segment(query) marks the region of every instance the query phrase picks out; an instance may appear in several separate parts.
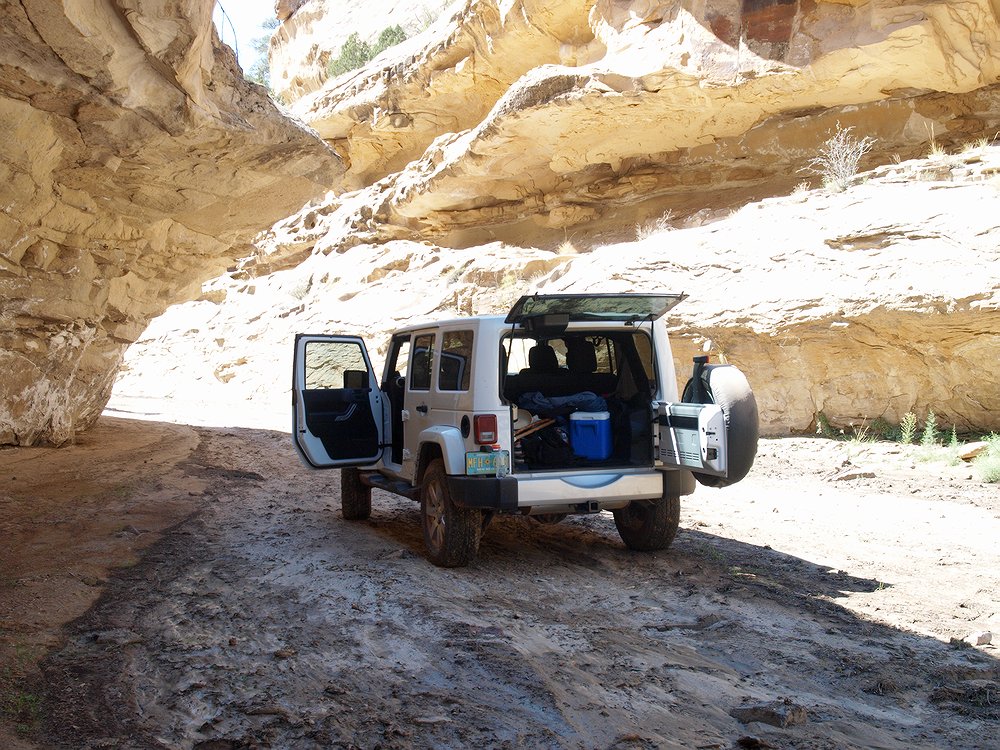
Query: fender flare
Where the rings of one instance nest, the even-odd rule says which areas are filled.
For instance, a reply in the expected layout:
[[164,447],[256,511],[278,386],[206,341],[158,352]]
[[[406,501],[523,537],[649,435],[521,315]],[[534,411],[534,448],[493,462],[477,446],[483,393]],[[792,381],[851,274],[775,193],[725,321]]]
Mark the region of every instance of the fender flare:
[[[424,445],[431,444],[438,446],[445,466],[446,473],[450,475],[464,475],[466,470],[465,461],[465,443],[460,430],[452,426],[434,426],[419,432],[419,442],[422,454]],[[425,467],[418,466],[418,481],[422,478],[422,474]]]

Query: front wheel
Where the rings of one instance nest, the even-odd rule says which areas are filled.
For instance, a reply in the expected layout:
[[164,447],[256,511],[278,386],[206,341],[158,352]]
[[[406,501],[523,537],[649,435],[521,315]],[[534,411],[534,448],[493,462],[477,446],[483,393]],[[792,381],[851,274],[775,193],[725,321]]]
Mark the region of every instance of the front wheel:
[[365,520],[369,518],[371,513],[371,488],[362,483],[358,469],[352,468],[343,468],[341,472],[341,506],[343,518],[347,520]]
[[450,496],[444,465],[440,459],[435,459],[427,468],[421,488],[421,514],[427,557],[434,564],[443,567],[459,567],[467,565],[476,556],[483,527],[483,516],[479,510],[456,507]]
[[626,507],[613,511],[614,520],[619,533],[627,548],[636,551],[654,551],[666,549],[672,542],[678,529],[680,513],[680,496],[665,495],[657,500],[633,500]]

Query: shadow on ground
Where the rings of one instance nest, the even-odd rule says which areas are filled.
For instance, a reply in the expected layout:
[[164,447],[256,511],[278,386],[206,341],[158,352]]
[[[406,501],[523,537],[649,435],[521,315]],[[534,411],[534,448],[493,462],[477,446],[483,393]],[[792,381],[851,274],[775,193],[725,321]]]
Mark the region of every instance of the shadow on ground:
[[[544,526],[523,518],[496,518],[485,534],[479,559],[465,570],[436,569],[423,558],[418,504],[377,491],[370,522],[346,522],[339,515],[339,472],[311,472],[302,467],[283,432],[198,427],[199,444],[149,481],[134,483],[129,508],[200,482],[196,514],[162,531],[134,565],[116,568],[105,580],[96,604],[64,628],[65,642],[42,661],[44,704],[33,737],[46,746],[67,747],[548,747],[731,747],[748,735],[781,747],[987,747],[1000,730],[997,702],[998,662],[989,655],[867,620],[841,605],[851,594],[875,592],[887,584],[738,540],[683,527],[670,551],[649,555],[626,552],[607,513]],[[797,726],[742,725],[728,713],[743,704],[786,698],[807,709],[809,721]],[[123,477],[138,458],[123,448],[117,456]],[[15,535],[24,532],[15,519],[4,519]],[[82,536],[74,542],[82,550],[95,542]]]

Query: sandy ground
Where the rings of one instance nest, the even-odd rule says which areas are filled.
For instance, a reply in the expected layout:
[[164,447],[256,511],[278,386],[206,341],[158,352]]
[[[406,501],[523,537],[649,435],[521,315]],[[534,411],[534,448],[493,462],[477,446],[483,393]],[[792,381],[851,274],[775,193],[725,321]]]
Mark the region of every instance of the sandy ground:
[[[339,515],[338,473],[304,470],[280,430],[200,427],[105,417],[96,429],[70,448],[0,450],[0,689],[5,713],[0,747],[11,748],[712,748],[996,748],[1000,729],[1000,665],[996,646],[965,647],[949,641],[982,631],[1000,632],[1000,489],[974,481],[969,468],[916,460],[917,449],[805,439],[766,440],[748,480],[724,491],[700,488],[683,506],[682,529],[669,552],[643,556],[625,551],[609,515],[580,517],[547,527],[519,517],[495,519],[485,536],[479,560],[467,569],[439,570],[423,559],[416,503],[376,492],[370,522],[345,522]],[[785,700],[804,709],[805,721],[784,728],[731,716],[738,707]]]

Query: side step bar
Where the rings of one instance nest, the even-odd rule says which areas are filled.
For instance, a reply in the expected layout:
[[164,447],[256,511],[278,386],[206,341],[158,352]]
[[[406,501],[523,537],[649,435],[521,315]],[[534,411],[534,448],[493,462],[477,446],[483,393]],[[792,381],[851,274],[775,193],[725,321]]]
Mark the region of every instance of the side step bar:
[[419,487],[413,487],[409,483],[402,480],[395,480],[388,478],[377,472],[371,472],[369,473],[361,472],[359,476],[361,483],[369,487],[384,490],[394,494],[401,495],[414,500],[419,500]]

